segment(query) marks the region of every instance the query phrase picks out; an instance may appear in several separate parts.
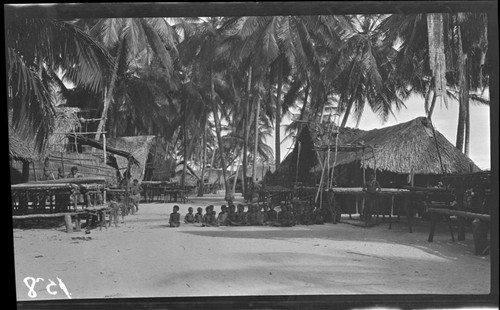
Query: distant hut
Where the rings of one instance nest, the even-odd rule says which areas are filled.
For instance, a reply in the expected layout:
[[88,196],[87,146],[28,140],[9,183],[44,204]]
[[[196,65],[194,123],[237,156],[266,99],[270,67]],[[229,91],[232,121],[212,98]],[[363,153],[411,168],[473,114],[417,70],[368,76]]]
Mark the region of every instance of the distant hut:
[[[112,138],[108,139],[109,146],[125,151],[131,154],[137,161],[138,165],[131,165],[131,179],[143,180],[145,175],[145,170],[146,164],[151,147],[156,136],[130,136],[128,137],[120,137]],[[128,162],[127,158],[123,157],[117,157],[116,159],[120,173],[123,175],[128,168]]]
[[[433,130],[430,123],[426,117],[419,117],[411,121],[383,128],[368,131],[349,128],[338,128],[338,145],[350,146],[351,150],[340,149],[335,156],[334,148],[335,144],[333,139],[326,134],[305,125],[298,137],[293,151],[282,163],[284,173],[288,173],[290,179],[299,174],[298,180],[315,184],[322,170],[320,159],[322,160],[327,152],[318,149],[325,149],[325,145],[331,145],[329,167],[335,169],[336,185],[341,186],[361,186],[363,181],[363,168],[370,172],[376,173],[377,179],[383,187],[400,187],[404,185],[424,186],[433,185],[445,174],[467,173],[480,171],[473,161],[460,151],[441,134],[437,130]],[[299,142],[301,150],[298,154]],[[297,165],[297,154],[299,158]]]

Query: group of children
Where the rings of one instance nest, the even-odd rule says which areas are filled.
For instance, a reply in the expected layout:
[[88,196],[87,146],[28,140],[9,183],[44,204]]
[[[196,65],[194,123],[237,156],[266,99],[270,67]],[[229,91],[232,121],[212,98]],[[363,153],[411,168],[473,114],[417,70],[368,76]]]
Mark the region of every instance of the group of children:
[[[193,208],[189,206],[188,212],[184,217],[184,223],[189,224],[199,223],[203,227],[234,226],[261,226],[265,225],[269,226],[288,227],[296,225],[303,225],[324,224],[324,218],[322,210],[309,204],[299,204],[295,206],[292,203],[288,204],[282,202],[280,206],[276,208],[271,208],[266,204],[249,204],[246,212],[244,205],[240,204],[236,206],[234,204],[222,205],[219,213],[217,215],[213,205],[206,206],[204,215],[202,206],[197,208],[197,213],[193,213]],[[170,227],[180,227],[180,221],[179,206],[174,205],[173,210],[169,218],[169,223]]]

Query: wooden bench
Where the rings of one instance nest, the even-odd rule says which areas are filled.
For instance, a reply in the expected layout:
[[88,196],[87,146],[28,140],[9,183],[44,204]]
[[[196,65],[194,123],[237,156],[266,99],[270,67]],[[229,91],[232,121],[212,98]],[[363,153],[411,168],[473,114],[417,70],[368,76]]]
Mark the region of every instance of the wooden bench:
[[[464,211],[449,209],[450,208],[433,207],[429,207],[428,210],[431,214],[431,223],[430,230],[428,238],[428,242],[433,242],[433,239],[438,220],[438,214],[450,216],[454,216],[463,218],[474,219],[479,219],[480,221],[489,222],[491,221],[491,216],[487,214],[483,214]],[[474,238],[474,242],[476,249],[476,256],[478,253],[478,249],[480,248],[479,243],[481,242],[478,238]],[[452,238],[453,243],[455,240],[452,229],[451,221],[449,225]]]
[[65,222],[66,230],[67,233],[72,233],[73,231],[72,219],[75,218],[75,231],[78,232],[81,230],[80,215],[86,214],[86,212],[66,212],[62,213],[41,214],[19,215],[13,215],[13,220],[20,220],[37,219],[58,218],[63,217]]
[[166,197],[168,194],[169,198],[169,202],[177,202],[178,198],[179,199],[183,202],[181,203],[186,203],[188,199],[188,196],[189,190],[177,189],[166,189],[162,192],[165,194],[165,202],[167,202]]

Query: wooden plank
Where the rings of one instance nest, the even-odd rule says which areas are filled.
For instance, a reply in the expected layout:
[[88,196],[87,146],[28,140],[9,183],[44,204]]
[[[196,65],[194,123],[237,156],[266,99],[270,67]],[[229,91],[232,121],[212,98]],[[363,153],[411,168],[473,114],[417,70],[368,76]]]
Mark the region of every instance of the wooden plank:
[[415,191],[421,191],[432,192],[449,193],[450,191],[445,188],[435,188],[427,187],[409,186],[403,186],[403,188],[408,190]]
[[75,186],[70,183],[66,183],[66,182],[63,183],[59,181],[59,183],[45,184],[41,184],[33,182],[34,183],[23,183],[12,185],[11,186],[11,190],[35,190],[39,189],[43,190],[52,189],[73,189]]
[[489,221],[491,220],[491,216],[486,214],[481,214],[463,211],[446,209],[436,208],[429,208],[428,211],[448,215],[453,215],[461,217],[473,219],[477,218],[482,220]]
[[12,216],[13,220],[31,219],[50,218],[64,217],[65,216],[68,214],[71,216],[75,216],[79,214],[83,214],[86,212],[69,212],[65,213],[61,213],[43,214],[36,214]]

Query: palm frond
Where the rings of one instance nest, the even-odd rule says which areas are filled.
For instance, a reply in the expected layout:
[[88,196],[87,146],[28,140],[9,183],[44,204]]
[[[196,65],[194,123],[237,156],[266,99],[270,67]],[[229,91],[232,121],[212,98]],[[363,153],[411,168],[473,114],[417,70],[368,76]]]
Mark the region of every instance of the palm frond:
[[55,111],[51,103],[51,99],[49,93],[44,84],[37,74],[25,64],[24,60],[12,49],[8,47],[7,54],[8,59],[7,66],[9,87],[8,92],[9,106],[12,110],[12,125],[20,137],[28,141],[33,141],[36,148],[40,152],[44,149],[46,141],[52,129],[54,122]]

